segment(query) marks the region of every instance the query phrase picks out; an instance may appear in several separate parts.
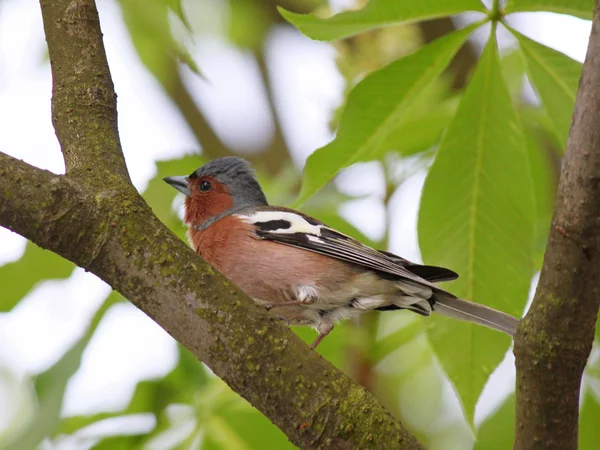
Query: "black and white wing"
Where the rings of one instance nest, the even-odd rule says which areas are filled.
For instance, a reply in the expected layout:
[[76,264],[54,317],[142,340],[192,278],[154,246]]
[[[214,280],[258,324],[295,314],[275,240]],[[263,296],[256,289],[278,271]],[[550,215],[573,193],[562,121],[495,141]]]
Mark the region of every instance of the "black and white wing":
[[390,253],[379,251],[367,246],[352,238],[329,227],[313,218],[289,209],[283,208],[266,207],[244,214],[237,214],[241,219],[254,226],[257,237],[311,251],[325,255],[400,278],[418,285],[425,285],[436,288],[431,282],[446,281],[457,278],[457,274],[450,270],[438,267],[418,265]]
[[375,250],[348,236],[343,234],[308,216],[285,208],[264,207],[246,214],[237,214],[240,218],[255,227],[255,233],[258,238],[272,241],[318,253],[380,272],[384,275],[392,276],[404,284],[412,284],[421,288],[425,286],[432,288],[433,296],[427,300],[432,309],[418,307],[424,303],[415,302],[410,304],[390,304],[375,308],[380,310],[397,309],[409,309],[420,314],[428,315],[433,310],[442,315],[489,327],[513,336],[519,322],[517,318],[489,307],[458,298],[431,283],[451,280],[459,277],[454,271],[438,267],[417,265],[390,253]]
[[379,250],[379,252],[389,257],[395,262],[408,270],[414,274],[417,275],[426,280],[435,283],[456,280],[459,276],[457,273],[449,269],[437,266],[423,265],[417,264],[389,252]]

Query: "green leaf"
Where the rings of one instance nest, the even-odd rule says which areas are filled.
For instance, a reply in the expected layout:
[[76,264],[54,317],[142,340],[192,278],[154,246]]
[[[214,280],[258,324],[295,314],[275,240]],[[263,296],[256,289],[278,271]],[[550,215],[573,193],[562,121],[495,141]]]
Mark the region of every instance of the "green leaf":
[[500,407],[483,421],[478,431],[477,439],[474,450],[503,450],[512,448],[513,446],[515,431],[515,394],[513,393],[507,397]]
[[339,130],[335,139],[330,143],[314,152],[307,160],[302,188],[296,206],[303,203],[331,180],[339,170],[350,165],[376,150],[390,135],[409,112],[414,102],[442,72],[469,35],[479,25],[474,25],[447,35],[425,46],[419,50],[367,76],[349,94],[348,103],[343,113]]
[[460,99],[459,95],[454,94],[446,76],[441,76],[424,91],[419,96],[410,108],[410,114],[406,115],[398,124],[396,128],[380,146],[360,160],[366,161],[381,160],[385,167],[390,164],[384,161],[391,151],[400,156],[411,156],[431,150],[438,144],[445,129],[454,115]]
[[330,41],[346,37],[378,27],[431,19],[460,13],[468,11],[477,11],[484,12],[485,8],[479,0],[428,0],[410,1],[388,0],[370,0],[363,9],[356,11],[348,11],[337,14],[329,18],[320,18],[313,15],[292,13],[281,8],[278,9],[284,18],[299,29],[305,35],[313,39]]
[[61,435],[68,435],[73,434],[88,426],[101,422],[105,420],[123,416],[122,412],[102,412],[89,415],[82,415],[66,417],[61,419],[58,425],[53,432],[53,437]]
[[451,98],[433,103],[431,108],[426,111],[406,117],[394,131],[389,136],[381,146],[379,150],[370,156],[381,157],[392,149],[404,156],[411,156],[429,150],[438,144],[444,131],[454,115],[458,104],[458,98]]
[[[248,408],[241,408],[235,405],[217,412],[211,419],[207,428],[207,434],[214,438],[218,436],[218,441],[221,445],[217,448],[223,448],[231,449],[236,448],[274,450],[295,449],[296,447],[290,443],[285,434],[271,423],[269,419],[264,416],[255,409],[246,404]],[[234,442],[240,446],[226,445]],[[240,399],[240,402],[247,403]]]
[[447,382],[436,360],[435,355],[425,334],[423,324],[428,320],[403,311],[382,313],[378,332],[380,336],[371,351],[376,358],[372,386],[374,393],[390,411],[411,429],[419,440],[426,448],[455,449],[469,448],[472,434],[461,417],[454,414],[448,407],[444,392]]
[[229,0],[229,13],[228,36],[231,42],[238,47],[253,50],[260,50],[264,44],[264,40],[269,30],[271,23],[270,9],[260,2],[253,0]]
[[522,98],[523,87],[525,79],[525,64],[522,52],[517,48],[513,48],[501,54],[501,64],[503,76],[506,81],[507,86],[513,98],[518,101]]
[[[494,34],[485,48],[473,77],[464,95],[455,117],[446,131],[424,185],[418,223],[419,242],[425,263],[448,267],[460,274],[460,279],[447,285],[449,290],[460,297],[520,316],[526,303],[533,268],[532,260],[535,212],[529,164],[518,119],[501,72]],[[443,366],[461,397],[468,420],[472,420],[475,405],[488,377],[504,356],[511,341],[506,335],[480,326],[434,315],[426,322],[430,339]]]
[[0,266],[0,286],[2,286],[2,295],[0,295],[0,312],[8,312],[33,288],[41,281],[52,279],[64,279],[70,276],[74,268],[73,264],[67,260],[49,251],[44,250],[31,242],[28,241],[23,256],[17,261]]
[[108,437],[96,443],[90,450],[132,450],[136,448],[135,441],[136,436],[131,436],[119,435],[121,436]]
[[596,450],[600,441],[600,427],[597,426],[600,422],[600,400],[595,394],[589,386],[585,388],[585,390],[582,401],[579,425],[579,450]]
[[191,32],[191,27],[183,9],[182,4],[182,0],[165,0],[165,2],[168,7],[178,18],[181,22],[186,28],[187,30]]
[[505,14],[509,14],[514,12],[541,11],[545,11],[571,15],[584,19],[591,20],[593,16],[594,0],[508,0],[504,9]]
[[151,380],[145,380],[138,383],[132,399],[122,414],[148,413],[149,412],[159,416],[169,404],[178,403],[184,404],[191,402],[198,391],[206,387],[210,380],[202,363],[182,345],[178,344],[179,356],[179,361],[176,367],[165,377]]
[[526,61],[527,71],[531,81],[539,95],[544,106],[550,118],[554,124],[557,135],[564,151],[569,133],[582,65],[578,62],[555,50],[549,48],[530,39],[515,31],[511,30],[519,42]]
[[155,77],[165,83],[169,83],[174,69],[174,63],[178,61],[185,64],[198,75],[202,76],[192,57],[182,43],[178,42],[173,34],[169,20],[169,15],[172,11],[182,22],[184,31],[188,33],[187,37],[191,36],[190,26],[183,13],[179,0],[154,0],[150,1],[132,0],[118,0],[122,10],[123,18],[141,61],[151,72]]
[[52,435],[58,425],[65,391],[68,382],[72,376],[79,368],[82,355],[106,311],[113,305],[123,299],[117,292],[112,292],[94,315],[86,332],[52,367],[37,376],[35,382],[35,387],[39,404],[37,414],[19,435],[9,443],[5,450],[15,450],[35,448],[39,442],[46,437]]
[[157,424],[151,433],[144,435],[117,435],[107,436],[99,441],[95,448],[113,448],[109,445],[124,445],[124,448],[141,448],[143,444],[170,427],[169,419],[165,411],[171,404],[189,404],[203,392],[210,392],[207,388],[209,383],[220,383],[218,379],[208,377],[204,365],[186,349],[178,345],[180,359],[177,366],[168,374],[162,378],[140,381],[128,406],[123,410],[118,412],[102,413],[89,416],[74,416],[63,419],[53,435],[74,434],[86,427],[110,418],[117,418],[142,413],[152,413],[157,419]]
[[423,334],[423,325],[422,321],[413,320],[415,321],[410,321],[393,332],[377,341],[374,347],[372,357],[373,361],[378,362],[389,356],[399,348],[419,337]]

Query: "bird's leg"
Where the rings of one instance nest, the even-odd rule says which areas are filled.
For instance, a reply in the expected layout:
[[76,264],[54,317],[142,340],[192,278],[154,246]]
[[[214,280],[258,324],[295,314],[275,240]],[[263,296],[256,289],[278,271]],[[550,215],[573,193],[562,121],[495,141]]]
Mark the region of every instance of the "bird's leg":
[[285,321],[287,326],[289,326],[291,325],[291,321],[287,317],[280,315],[275,315],[275,319],[276,318],[280,320]]
[[289,301],[277,303],[272,303],[266,304],[265,303],[264,308],[268,311],[272,309],[281,307],[298,305],[302,304],[306,304],[306,301],[302,300],[291,300],[293,301]]
[[313,350],[317,349],[316,348],[329,333],[333,330],[334,326],[333,324],[325,323],[321,323],[318,327],[318,331],[319,333],[317,337],[311,346],[312,351]]

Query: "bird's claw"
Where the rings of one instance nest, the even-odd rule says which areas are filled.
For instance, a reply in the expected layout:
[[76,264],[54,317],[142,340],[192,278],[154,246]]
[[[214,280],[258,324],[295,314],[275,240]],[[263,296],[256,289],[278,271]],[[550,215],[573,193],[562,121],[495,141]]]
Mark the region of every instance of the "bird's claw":
[[287,326],[290,326],[291,323],[289,319],[283,316],[279,315],[275,315],[275,319],[276,318],[285,322]]

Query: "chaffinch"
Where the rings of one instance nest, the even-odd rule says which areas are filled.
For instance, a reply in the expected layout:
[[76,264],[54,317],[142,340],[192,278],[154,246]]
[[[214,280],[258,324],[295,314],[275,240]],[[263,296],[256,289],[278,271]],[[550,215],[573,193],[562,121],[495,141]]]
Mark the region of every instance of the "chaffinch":
[[258,303],[293,325],[310,325],[318,331],[318,336],[312,345],[313,349],[331,332],[336,322],[373,310],[383,311],[406,309],[427,317],[433,312],[485,326],[513,336],[519,320],[505,313],[457,297],[432,283],[456,279],[458,275],[449,269],[416,264],[390,253],[373,249],[309,216],[291,209],[269,205],[249,163],[238,157],[223,157],[208,162],[188,176],[167,177],[163,180],[185,195],[185,223],[189,225],[188,238],[195,251]]

